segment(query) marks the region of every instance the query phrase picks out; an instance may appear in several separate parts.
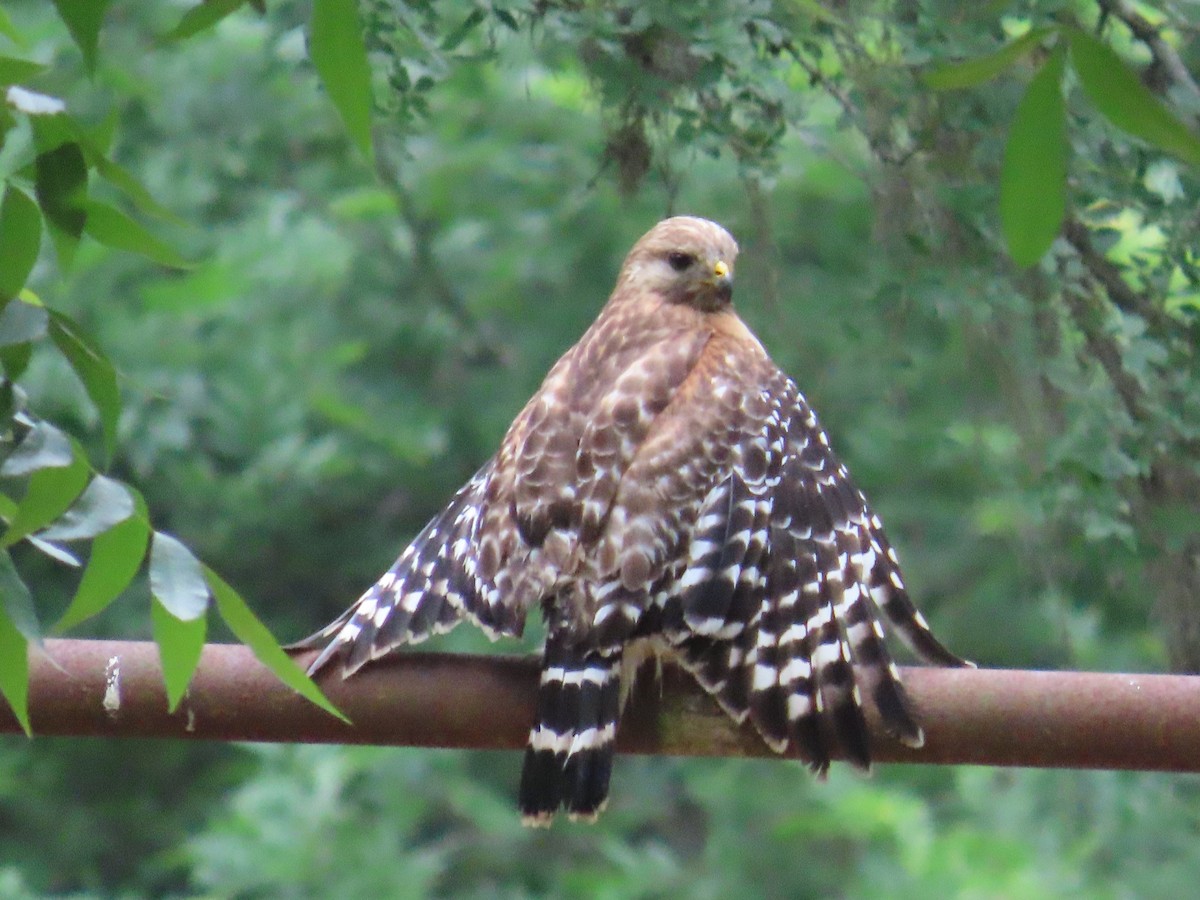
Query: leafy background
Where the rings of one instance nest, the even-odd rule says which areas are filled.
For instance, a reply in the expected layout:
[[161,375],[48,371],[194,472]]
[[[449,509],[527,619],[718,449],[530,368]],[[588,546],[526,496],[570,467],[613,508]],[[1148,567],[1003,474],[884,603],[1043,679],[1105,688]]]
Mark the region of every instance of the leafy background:
[[[0,296],[0,342],[5,550],[0,569],[0,691],[20,708],[24,641],[64,617],[73,634],[159,638],[177,698],[200,640],[253,637],[258,652],[289,672],[228,583],[281,638],[301,637],[342,610],[488,454],[546,369],[592,320],[630,243],[666,212],[716,217],[739,236],[738,307],[778,361],[796,377],[887,524],[922,604],[952,647],[986,665],[1117,670],[1200,670],[1196,311],[1198,59],[1194,5],[1113,2],[915,3],[488,4],[391,2],[119,7],[64,0],[0,7],[0,82],[32,91],[0,106]],[[1200,797],[1191,776],[888,766],[867,780],[839,771],[820,784],[789,762],[621,758],[611,808],[598,825],[522,831],[512,806],[519,761],[508,753],[5,738],[0,742],[0,896],[817,896],[1184,897],[1194,881]],[[108,580],[89,595],[66,555]],[[463,628],[442,645],[476,651],[487,644]],[[37,113],[39,98],[66,102],[66,115]],[[216,589],[226,617],[204,615]]]

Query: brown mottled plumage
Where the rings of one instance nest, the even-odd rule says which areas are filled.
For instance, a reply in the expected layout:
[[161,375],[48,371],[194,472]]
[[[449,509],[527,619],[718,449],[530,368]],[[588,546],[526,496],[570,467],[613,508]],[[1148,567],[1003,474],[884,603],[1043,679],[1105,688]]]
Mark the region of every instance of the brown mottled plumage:
[[416,642],[470,618],[494,636],[521,634],[528,610],[540,604],[548,629],[537,712],[525,759],[519,803],[525,822],[545,825],[561,807],[573,816],[594,817],[606,800],[622,694],[622,659],[639,659],[645,647],[675,657],[736,721],[750,720],[771,748],[794,749],[818,772],[828,767],[832,734],[848,759],[865,768],[870,758],[859,687],[868,689],[888,728],[910,746],[923,742],[882,635],[881,610],[916,651],[933,663],[963,664],[934,638],[906,594],[893,550],[794,383],[778,369],[730,306],[736,243],[722,227],[702,218],[678,217],[662,221],[638,241],[624,262],[614,292],[591,328],[557,363],[510,428],[498,452],[413,541],[390,571],[338,620],[299,646],[321,648],[313,673],[340,656],[345,675],[401,644]]

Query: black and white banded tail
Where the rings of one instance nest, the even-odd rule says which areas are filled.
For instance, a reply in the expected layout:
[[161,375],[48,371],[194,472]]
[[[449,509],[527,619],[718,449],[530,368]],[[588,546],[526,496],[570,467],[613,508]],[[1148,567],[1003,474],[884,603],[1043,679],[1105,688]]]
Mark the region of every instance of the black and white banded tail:
[[608,799],[616,733],[621,704],[621,653],[575,647],[563,633],[552,634],[547,642],[540,679],[535,720],[526,747],[519,794],[519,807],[524,825],[547,826],[561,808],[573,819],[593,820],[603,809]]

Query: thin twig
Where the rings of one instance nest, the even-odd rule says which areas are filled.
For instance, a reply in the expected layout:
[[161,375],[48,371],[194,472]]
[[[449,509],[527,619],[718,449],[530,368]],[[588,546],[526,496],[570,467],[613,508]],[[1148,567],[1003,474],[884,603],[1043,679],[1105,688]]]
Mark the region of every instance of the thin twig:
[[412,240],[413,261],[421,282],[437,303],[459,326],[464,339],[460,344],[472,362],[489,365],[497,364],[503,359],[484,323],[480,322],[446,275],[434,249],[436,223],[418,213],[417,204],[395,165],[388,158],[381,141],[377,142],[376,171],[381,183],[392,194],[401,218],[407,227]]

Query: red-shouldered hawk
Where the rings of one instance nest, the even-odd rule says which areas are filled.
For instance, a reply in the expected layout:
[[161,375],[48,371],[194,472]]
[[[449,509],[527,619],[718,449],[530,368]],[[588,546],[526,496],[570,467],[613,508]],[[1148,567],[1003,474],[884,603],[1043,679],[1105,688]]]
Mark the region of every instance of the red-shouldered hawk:
[[860,691],[869,692],[889,730],[908,746],[923,743],[883,636],[881,610],[916,652],[932,663],[963,665],[935,639],[908,597],[892,547],[795,384],[776,366],[730,305],[737,244],[723,227],[701,218],[677,217],[660,222],[635,244],[598,319],[554,367],[511,426],[499,450],[419,534],[389,571],[337,620],[298,646],[322,649],[310,673],[341,657],[346,677],[370,660],[470,619],[492,636],[521,634],[529,609],[539,605],[548,628],[536,712],[525,756],[518,803],[526,824],[547,824],[561,807],[573,817],[594,817],[605,805],[622,702],[646,650],[676,659],[737,723],[748,719],[772,749],[796,751],[818,773],[829,767],[831,737],[850,761],[865,768],[871,760]]

